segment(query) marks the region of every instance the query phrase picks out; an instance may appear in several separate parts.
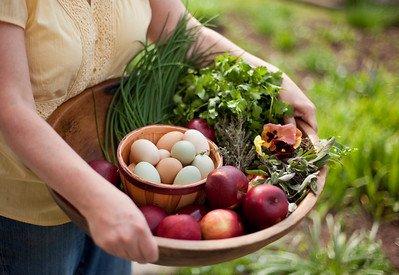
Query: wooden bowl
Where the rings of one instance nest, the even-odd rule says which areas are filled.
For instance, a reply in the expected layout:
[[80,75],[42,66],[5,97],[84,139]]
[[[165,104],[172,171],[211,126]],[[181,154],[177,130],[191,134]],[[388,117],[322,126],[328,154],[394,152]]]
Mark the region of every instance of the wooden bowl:
[[[172,213],[176,210],[185,206],[195,203],[199,203],[204,197],[204,188],[206,179],[190,184],[184,186],[164,184],[154,183],[143,179],[137,176],[128,169],[130,149],[133,142],[139,139],[146,139],[156,144],[161,137],[165,134],[172,131],[178,131],[183,133],[189,129],[181,127],[166,125],[151,125],[136,130],[130,133],[123,138],[118,146],[117,155],[119,170],[122,182],[129,196],[139,205],[153,204],[165,209],[168,213]],[[213,161],[216,168],[222,167],[222,159],[218,151],[216,144],[209,140],[208,141],[210,148],[210,156]]]
[[[322,168],[317,178],[318,190],[316,194],[310,193],[305,197],[294,212],[285,219],[272,227],[250,234],[234,238],[219,240],[191,241],[171,239],[156,237],[160,255],[156,264],[168,266],[197,266],[214,264],[235,259],[256,251],[285,235],[295,227],[314,207],[324,187],[327,169]],[[48,121],[53,127],[80,156],[87,161],[101,157],[102,155],[98,140],[102,140],[106,112],[112,96],[106,91],[115,86],[116,81],[109,81],[89,89],[61,105],[50,117]],[[86,220],[75,207],[54,191],[50,189],[51,193],[58,204],[77,225],[90,234]],[[298,125],[305,135],[309,136],[313,142],[317,141],[317,136],[308,125],[299,121]],[[98,112],[99,133],[96,132],[94,109]]]

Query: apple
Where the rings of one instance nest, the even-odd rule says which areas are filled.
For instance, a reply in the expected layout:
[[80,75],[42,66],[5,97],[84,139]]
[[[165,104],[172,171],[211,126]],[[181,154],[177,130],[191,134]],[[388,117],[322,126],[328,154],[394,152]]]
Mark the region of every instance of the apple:
[[177,214],[186,214],[190,215],[198,222],[206,215],[207,211],[204,205],[194,204],[193,205],[189,205],[182,208],[177,211]]
[[120,182],[120,179],[117,166],[105,160],[99,159],[101,160],[93,160],[87,163],[94,169],[94,170],[108,181],[112,183],[113,185],[118,186]]
[[243,210],[244,216],[251,227],[258,230],[264,229],[277,223],[284,219],[287,215],[288,211],[288,202],[287,197],[283,190],[275,186],[268,184],[263,184],[251,188],[246,195],[243,201]]
[[201,118],[197,118],[193,119],[187,124],[187,128],[192,129],[198,130],[200,132],[206,137],[211,140],[214,141],[216,140],[215,130],[203,119]]
[[208,176],[206,181],[205,190],[207,199],[210,205],[213,209],[220,208],[233,208],[239,205],[246,193],[248,188],[248,180],[244,173],[240,170],[235,167],[231,166],[223,166],[219,168],[212,171]]
[[157,206],[153,205],[147,205],[139,207],[145,218],[152,233],[154,234],[160,222],[166,217],[167,217],[167,214],[165,210]]
[[177,239],[192,240],[201,240],[201,229],[199,224],[191,215],[183,214],[181,215],[172,215],[167,217],[162,220],[157,229],[157,236],[167,238]]
[[243,235],[244,232],[242,223],[240,218],[237,213],[231,210],[225,209],[217,209],[211,211],[204,216],[200,222],[201,230],[203,238],[208,240],[213,239],[221,239],[234,237],[238,236]]

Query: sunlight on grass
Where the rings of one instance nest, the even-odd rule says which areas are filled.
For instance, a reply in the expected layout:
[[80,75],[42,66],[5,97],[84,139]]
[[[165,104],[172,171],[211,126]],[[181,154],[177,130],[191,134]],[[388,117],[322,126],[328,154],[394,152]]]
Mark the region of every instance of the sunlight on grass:
[[[348,207],[352,209],[364,209],[376,220],[382,221],[399,219],[399,81],[397,73],[399,69],[399,28],[391,29],[399,25],[399,8],[372,4],[363,0],[355,0],[343,10],[339,11],[324,10],[296,4],[292,1],[250,0],[244,2],[236,0],[228,1],[197,1],[194,6],[207,18],[220,13],[217,23],[226,36],[245,49],[276,65],[288,74],[306,90],[318,109],[319,135],[323,137],[336,136],[340,142],[352,148],[356,148],[343,163],[330,169],[323,196],[318,205],[318,210],[322,213],[347,211]],[[195,269],[184,269],[181,274],[247,274],[253,272],[257,262],[264,257],[274,259],[276,270],[290,272],[301,270],[298,274],[304,274],[316,268],[323,257],[326,248],[308,252],[320,258],[309,259],[311,254],[299,254],[283,245],[277,245],[278,253],[271,249],[266,249],[258,253],[225,264]],[[376,252],[379,258],[373,263],[389,274],[390,267],[380,252]],[[365,245],[360,249],[376,249],[377,244],[374,239],[364,238]],[[340,263],[329,259],[326,267],[339,268]],[[270,263],[259,270],[261,274],[266,274]],[[295,247],[308,247],[309,242],[305,242]],[[293,268],[299,268],[307,263],[311,265],[302,270]],[[351,270],[349,266],[341,272]],[[213,3],[208,6],[204,2]],[[343,244],[342,249],[348,249]]]
[[[291,236],[291,239],[279,242],[278,245],[272,245],[255,253],[233,261],[216,265],[196,268],[189,268],[181,269],[177,274],[181,275],[210,274],[226,275],[243,274],[257,274],[261,275],[274,274],[391,274],[392,268],[382,252],[380,242],[376,240],[377,225],[374,225],[371,231],[359,230],[350,235],[344,233],[344,223],[339,217],[334,218],[329,214],[325,221],[314,212],[311,217],[312,223],[307,226],[304,231],[300,232],[295,236]],[[324,234],[324,240],[320,239],[324,225],[327,229],[327,234]]]

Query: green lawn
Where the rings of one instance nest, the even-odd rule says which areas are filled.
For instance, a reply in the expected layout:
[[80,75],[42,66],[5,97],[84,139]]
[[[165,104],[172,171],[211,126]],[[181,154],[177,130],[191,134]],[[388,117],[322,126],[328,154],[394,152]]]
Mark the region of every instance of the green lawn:
[[[197,16],[209,20],[214,27],[243,48],[276,65],[289,74],[309,96],[318,108],[319,133],[321,137],[336,136],[341,143],[355,149],[339,166],[331,167],[323,197],[317,207],[321,216],[329,212],[341,216],[345,213],[369,213],[373,220],[382,222],[399,219],[399,27],[399,7],[376,6],[364,1],[356,5],[350,5],[342,10],[329,10],[298,4],[293,1],[254,0],[240,1],[190,0],[188,6]],[[238,270],[251,265],[255,258],[248,257],[223,266],[233,268],[231,272],[216,274],[234,274]],[[184,270],[184,274],[199,274],[213,271],[209,269]],[[377,244],[376,240],[368,239],[369,245],[362,248],[366,250]],[[325,264],[329,266],[337,264],[334,257],[330,257]],[[377,269],[388,271],[389,267],[381,262]],[[306,256],[309,261],[316,260],[311,258],[312,252],[308,251]],[[295,253],[295,251],[285,251],[283,244],[277,247],[288,253]],[[254,257],[271,251],[267,250]]]

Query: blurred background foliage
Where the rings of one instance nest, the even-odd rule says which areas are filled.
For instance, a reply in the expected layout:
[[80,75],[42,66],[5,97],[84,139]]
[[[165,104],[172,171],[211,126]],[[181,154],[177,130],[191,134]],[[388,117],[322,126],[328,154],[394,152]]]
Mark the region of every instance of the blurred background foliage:
[[327,233],[328,237],[324,241],[320,241],[320,236],[323,229],[320,215],[315,212],[311,216],[312,224],[310,224],[300,232],[289,242],[285,239],[280,240],[264,249],[245,257],[226,263],[210,266],[194,268],[187,268],[179,270],[178,275],[210,274],[209,275],[219,274],[224,275],[239,274],[332,274],[394,274],[394,270],[382,252],[379,241],[376,240],[376,234],[378,227],[374,224],[370,231],[362,230],[357,231],[349,235],[344,232],[341,221],[332,217],[331,215],[327,215],[326,219]]
[[[340,142],[356,150],[339,165],[330,169],[326,186],[318,207],[319,215],[349,213],[354,216],[363,215],[367,221],[354,227],[371,229],[370,221],[382,223],[390,222],[399,231],[399,146],[399,6],[394,3],[383,3],[365,0],[334,1],[324,0],[330,8],[317,7],[317,0],[313,0],[313,5],[306,4],[302,1],[250,0],[245,1],[233,0],[188,0],[187,7],[199,18],[210,20],[211,26],[248,51],[278,66],[292,78],[312,99],[318,108],[319,135],[323,137],[336,136]],[[261,272],[262,268],[256,270],[260,274],[352,274],[352,263],[348,263],[347,271],[333,269],[341,264],[337,254],[318,247],[309,248],[301,255],[306,255],[303,264],[294,249],[285,249],[288,245],[280,244],[279,259],[270,260],[280,265],[302,265],[309,269],[286,269],[280,272]],[[215,266],[217,272],[210,268],[182,270],[182,274],[248,274],[246,268],[254,268],[262,255],[278,255],[268,248],[259,253],[224,265]],[[380,247],[374,238],[368,238],[359,248],[365,253],[371,249],[381,265],[376,268],[377,272],[367,272],[355,274],[391,274],[390,268],[379,255]],[[337,237],[334,230],[326,235],[327,246],[334,246],[336,237],[348,247],[352,245],[348,238]],[[307,260],[327,264],[326,272],[313,270]],[[398,261],[399,237],[396,238],[396,251],[385,251],[387,255],[394,253],[390,260]],[[339,224],[353,223],[353,219],[349,218]],[[374,262],[364,268],[375,268]],[[308,241],[301,240],[303,245],[309,245]],[[263,270],[269,270],[265,264]]]

